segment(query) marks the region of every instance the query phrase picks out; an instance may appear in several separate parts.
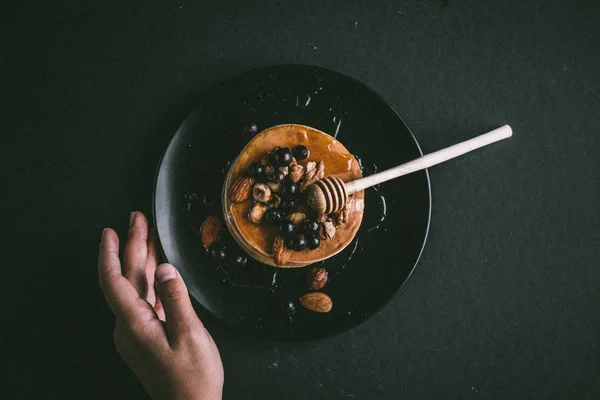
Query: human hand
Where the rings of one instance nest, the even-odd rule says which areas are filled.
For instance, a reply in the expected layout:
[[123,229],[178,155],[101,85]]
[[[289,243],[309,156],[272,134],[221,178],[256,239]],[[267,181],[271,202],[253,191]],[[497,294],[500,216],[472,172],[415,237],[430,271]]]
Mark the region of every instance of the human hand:
[[116,315],[116,325],[114,331],[114,340],[118,351],[154,400],[221,399],[224,376],[222,364],[218,350],[212,338],[197,316],[191,304],[186,286],[179,272],[169,264],[157,265],[157,247],[155,234],[148,234],[148,221],[141,212],[133,212],[130,218],[130,227],[121,265],[119,257],[119,238],[111,228],[103,230],[99,253],[98,266],[99,282],[108,304]]

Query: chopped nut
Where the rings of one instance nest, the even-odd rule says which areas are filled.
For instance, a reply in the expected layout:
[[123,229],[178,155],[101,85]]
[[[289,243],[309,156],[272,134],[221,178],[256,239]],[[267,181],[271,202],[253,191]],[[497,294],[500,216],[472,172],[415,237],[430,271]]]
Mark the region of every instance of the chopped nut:
[[276,193],[279,192],[280,188],[280,185],[276,183],[272,182],[268,182],[267,184],[272,193]]
[[319,237],[321,241],[324,241],[328,239],[328,237],[325,231],[325,228],[323,224],[320,225],[319,233]]
[[246,176],[242,176],[237,179],[234,184],[230,187],[229,194],[230,201],[233,203],[239,203],[247,200],[250,196],[254,183],[254,179]]
[[329,239],[333,239],[333,236],[334,238],[336,232],[336,228],[332,221],[328,220],[323,223],[325,233]]
[[260,203],[255,203],[248,213],[248,218],[252,223],[259,224],[263,222],[265,212],[269,208],[266,204],[262,203],[258,202]]
[[268,205],[273,208],[278,208],[281,202],[281,197],[277,194],[273,193],[271,196],[270,200],[268,201]]
[[322,160],[317,163],[313,162],[307,163],[306,170],[304,176],[304,180],[300,184],[300,188],[301,192],[305,192],[306,188],[324,177],[324,172],[325,166]]
[[317,172],[316,177],[317,175],[317,180],[323,179],[324,175],[325,166],[323,161],[319,161],[316,166]]
[[289,173],[289,167],[285,166],[286,167],[279,167],[279,171],[283,173],[286,177]]
[[270,178],[274,175],[275,171],[274,167],[271,165],[266,165],[264,169],[265,176],[268,178]]
[[290,169],[291,169],[297,165],[298,165],[297,162],[296,158],[292,157],[292,159],[289,165]]
[[300,224],[302,222],[306,219],[306,215],[304,213],[300,212],[295,212],[289,215],[289,220],[296,225]]
[[304,175],[304,167],[298,164],[293,167],[290,166],[290,178],[292,182],[296,183],[300,181]]
[[269,187],[265,184],[261,183],[256,183],[258,184],[255,184],[252,191],[254,200],[265,203],[268,202],[271,196],[271,191]]
[[317,222],[322,224],[324,222],[329,218],[327,214],[323,214],[317,217]]
[[348,222],[349,210],[345,207],[344,207],[341,212],[341,215],[343,224],[347,223]]
[[348,219],[348,209],[346,205],[343,208],[335,214],[335,226],[338,227],[347,223]]

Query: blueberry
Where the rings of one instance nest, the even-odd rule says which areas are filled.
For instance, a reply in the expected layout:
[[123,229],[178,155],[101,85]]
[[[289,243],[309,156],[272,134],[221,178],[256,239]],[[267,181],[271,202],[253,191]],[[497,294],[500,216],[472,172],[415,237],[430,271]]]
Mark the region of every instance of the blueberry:
[[259,163],[253,163],[249,166],[248,171],[248,175],[252,177],[257,178],[263,175],[264,173],[264,167]]
[[320,238],[318,234],[312,234],[308,236],[307,237],[306,241],[307,243],[307,247],[312,250],[313,250],[319,247],[320,243]]
[[285,175],[284,173],[280,171],[276,171],[274,174],[272,179],[274,183],[279,184],[284,181],[285,177]]
[[278,306],[279,311],[283,312],[284,313],[291,314],[295,313],[295,306],[293,302],[291,301],[282,301]]
[[247,263],[247,256],[239,254],[232,258],[232,262],[235,266],[240,267],[245,267]]
[[298,161],[303,160],[309,157],[310,153],[309,149],[306,146],[300,145],[296,147],[295,147],[293,151],[293,155]]
[[210,255],[215,262],[219,263],[223,261],[227,258],[228,252],[227,246],[223,243],[220,241],[211,246],[210,251]]
[[281,183],[280,188],[280,192],[281,196],[286,197],[293,197],[300,193],[299,185],[298,184],[291,181],[291,179],[287,178]]
[[295,239],[294,234],[290,234],[286,236],[285,237],[284,242],[284,246],[289,249],[292,249],[293,251],[294,245],[294,241]]
[[285,237],[285,236],[294,232],[295,230],[295,226],[290,220],[284,219],[279,222],[277,226],[277,230],[280,235]]
[[257,125],[254,123],[252,123],[252,124],[244,126],[243,131],[244,134],[252,137],[252,136],[256,135],[256,134],[258,131]]
[[308,233],[310,233],[317,232],[319,229],[319,225],[317,221],[315,219],[307,218],[303,223],[303,230]]
[[282,198],[280,205],[280,209],[285,212],[290,212],[295,210],[297,206],[297,204],[295,200],[290,198],[284,198],[283,200]]
[[227,256],[227,248],[228,247],[224,246],[218,250],[218,255],[217,255],[219,260],[224,261]]
[[279,148],[275,150],[274,154],[274,158],[278,166],[282,166],[281,167],[289,165],[292,159],[292,153],[289,148],[285,147],[281,148]]
[[296,251],[300,251],[305,249],[307,247],[307,243],[306,239],[304,235],[300,233],[294,235],[292,243],[292,249]]
[[280,221],[284,217],[282,212],[278,209],[274,208],[270,208],[266,211],[265,216],[265,220],[269,222],[276,222]]

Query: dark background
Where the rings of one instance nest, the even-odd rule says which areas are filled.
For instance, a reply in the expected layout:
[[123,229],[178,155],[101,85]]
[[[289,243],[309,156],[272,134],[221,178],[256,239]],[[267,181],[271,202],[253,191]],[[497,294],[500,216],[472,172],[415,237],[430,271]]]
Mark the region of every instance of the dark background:
[[110,226],[125,234],[129,211],[137,209],[149,214],[155,167],[169,140],[202,91],[224,79],[256,67],[284,63],[307,63],[335,69],[365,82],[390,101],[409,124],[426,154],[509,122],[515,135],[500,151],[479,151],[431,170],[433,201],[431,229],[424,254],[414,274],[389,306],[355,330],[319,342],[281,345],[253,342],[208,322],[222,355],[226,374],[225,399],[525,398],[588,399],[600,397],[600,210],[600,137],[600,45],[600,4],[596,1],[447,1],[367,2],[334,0],[289,2],[170,1],[74,3],[58,2],[3,2],[0,6],[0,107],[2,206],[2,390],[16,398],[142,399],[147,396],[117,354],[112,343],[113,319],[96,284],[97,246],[102,228]]

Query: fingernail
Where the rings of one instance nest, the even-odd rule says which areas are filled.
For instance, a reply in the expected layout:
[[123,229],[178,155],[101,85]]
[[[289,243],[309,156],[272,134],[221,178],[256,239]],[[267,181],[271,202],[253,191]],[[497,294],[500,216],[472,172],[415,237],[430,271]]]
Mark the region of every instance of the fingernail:
[[160,283],[164,283],[168,281],[177,277],[177,274],[175,269],[172,265],[168,264],[161,264],[157,269],[155,274],[156,278],[156,280]]
[[135,211],[133,212],[131,212],[129,220],[129,227],[132,227],[135,219]]
[[101,240],[104,240],[105,235],[107,231],[107,228],[104,228],[101,235]]

